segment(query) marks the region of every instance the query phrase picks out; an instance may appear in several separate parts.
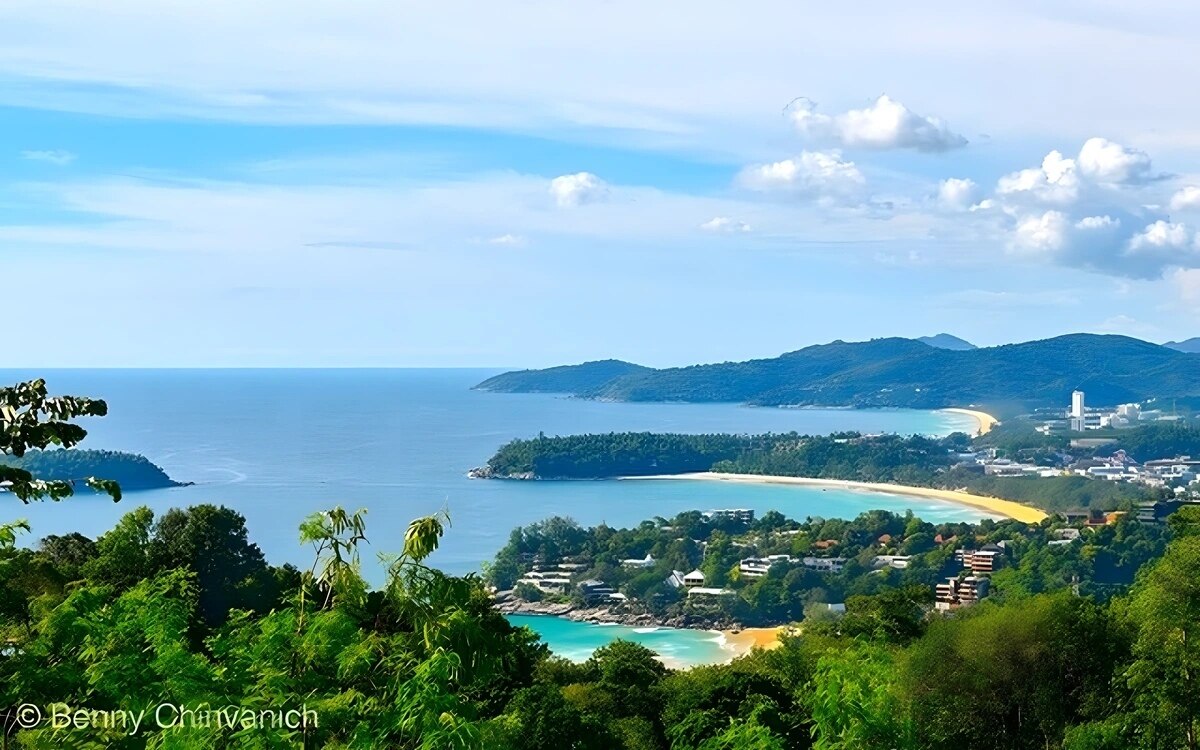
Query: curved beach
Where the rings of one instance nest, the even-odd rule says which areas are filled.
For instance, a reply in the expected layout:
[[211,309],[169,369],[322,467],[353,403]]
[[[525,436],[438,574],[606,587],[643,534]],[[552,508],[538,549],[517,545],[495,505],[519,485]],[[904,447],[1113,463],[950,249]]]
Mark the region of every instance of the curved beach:
[[945,408],[940,411],[970,416],[978,422],[978,430],[977,434],[984,434],[990,431],[995,425],[999,424],[999,420],[993,416],[985,412],[977,410],[964,408]]
[[636,479],[671,480],[698,480],[827,487],[911,496],[944,501],[976,508],[1005,517],[1032,524],[1039,523],[1049,515],[1036,508],[1012,501],[976,495],[967,492],[891,484],[815,478],[711,472],[696,472],[683,474],[631,477]]

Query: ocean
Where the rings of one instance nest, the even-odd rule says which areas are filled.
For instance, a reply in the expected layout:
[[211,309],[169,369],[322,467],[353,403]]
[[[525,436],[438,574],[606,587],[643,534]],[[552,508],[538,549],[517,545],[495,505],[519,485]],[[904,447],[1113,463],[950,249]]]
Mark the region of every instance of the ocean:
[[546,394],[496,394],[469,390],[471,386],[498,371],[481,369],[311,370],[0,370],[0,383],[44,376],[52,393],[104,397],[111,408],[108,417],[81,420],[90,434],[81,447],[140,452],[190,487],[128,493],[121,503],[85,494],[65,502],[23,505],[10,498],[0,520],[28,519],[35,538],[77,531],[93,537],[112,527],[121,515],[143,504],[156,511],[200,503],[225,504],[245,515],[251,536],[272,563],[312,564],[312,552],[299,544],[297,526],[307,514],[334,506],[366,508],[370,552],[363,554],[366,577],[378,584],[383,570],[374,553],[398,552],[409,520],[445,508],[452,524],[431,562],[452,573],[475,571],[505,543],[512,528],[555,515],[570,516],[582,524],[634,525],[645,519],[692,509],[739,507],[778,510],[790,516],[852,517],[870,508],[910,509],[929,521],[978,520],[983,512],[936,501],[834,489],[688,481],[511,482],[466,479],[466,470],[485,463],[497,446],[515,437],[634,430],[693,432],[829,432],[848,430],[933,434],[975,430],[975,421],[967,415],[931,411],[755,408],[729,404],[637,404],[593,402]]

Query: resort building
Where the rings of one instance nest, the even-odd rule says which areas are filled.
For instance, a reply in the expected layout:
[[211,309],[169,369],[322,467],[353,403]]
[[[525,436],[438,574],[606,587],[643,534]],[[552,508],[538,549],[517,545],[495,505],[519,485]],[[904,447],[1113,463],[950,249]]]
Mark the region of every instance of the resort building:
[[681,571],[673,570],[667,578],[666,577],[665,583],[673,588],[680,588],[685,586],[684,580],[685,574]]
[[704,512],[703,515],[711,521],[733,521],[749,525],[753,523],[755,518],[755,512],[751,509],[715,509]]
[[698,569],[697,569],[683,576],[683,585],[688,588],[702,587],[705,581],[705,575]]
[[909,565],[912,556],[902,555],[878,555],[873,558],[872,563],[872,567],[876,569],[892,568],[895,569],[906,569]]
[[652,568],[655,566],[656,562],[648,552],[645,557],[641,559],[626,559],[621,562],[622,566],[626,568]]
[[531,571],[516,581],[518,585],[527,584],[545,593],[556,594],[565,594],[570,590],[571,582],[569,575],[558,572]]
[[771,567],[777,564],[791,564],[795,559],[786,554],[778,554],[760,558],[745,558],[739,562],[739,571],[742,576],[748,578],[760,578],[767,575]]
[[832,558],[828,558],[805,556],[801,561],[806,568],[820,572],[831,572],[836,573],[841,572],[847,559],[843,557]]
[[956,550],[955,559],[974,573],[978,574],[994,572],[999,567],[1003,559],[1003,550],[995,545],[988,545],[980,550]]
[[736,594],[733,590],[725,588],[717,588],[697,586],[688,588],[687,593],[689,599],[697,597],[701,598],[710,597],[719,597],[730,596]]
[[579,585],[579,591],[585,603],[591,604],[601,601],[607,600],[612,596],[617,594],[616,590],[612,587],[599,580],[593,579],[582,581]]
[[947,611],[961,607],[973,605],[987,596],[991,581],[985,577],[972,575],[961,579],[949,578],[946,583],[935,585],[935,608],[940,611]]

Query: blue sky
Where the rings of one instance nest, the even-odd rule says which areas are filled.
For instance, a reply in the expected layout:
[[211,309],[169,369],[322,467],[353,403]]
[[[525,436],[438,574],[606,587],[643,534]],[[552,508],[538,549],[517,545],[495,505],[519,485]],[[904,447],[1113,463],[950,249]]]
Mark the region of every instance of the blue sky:
[[1160,341],[1200,334],[1200,102],[1190,95],[1200,12],[1183,3],[1010,3],[990,9],[921,2],[886,8],[807,8],[783,2],[662,4],[553,2],[401,4],[214,0],[197,7],[135,0],[110,2],[8,2],[0,10],[0,258],[9,310],[23,310],[6,346],[11,366],[532,366],[613,356],[658,366],[768,356],[813,343],[948,331],[985,345],[1083,331],[1122,333]]

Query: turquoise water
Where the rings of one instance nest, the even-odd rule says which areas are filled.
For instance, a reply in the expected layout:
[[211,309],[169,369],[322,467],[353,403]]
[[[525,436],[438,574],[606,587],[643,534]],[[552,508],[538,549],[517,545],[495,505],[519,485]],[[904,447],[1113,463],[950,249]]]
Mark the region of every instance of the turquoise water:
[[538,632],[553,653],[576,662],[586,661],[596,649],[618,638],[639,643],[655,651],[668,666],[686,666],[725,662],[733,656],[733,652],[723,646],[721,635],[714,631],[692,630],[665,628],[638,628],[619,625],[594,625],[551,616],[523,615],[509,615],[508,619],[514,624],[526,626]]
[[[106,398],[111,416],[83,421],[90,434],[83,446],[142,453],[180,480],[196,482],[194,486],[128,494],[119,505],[97,496],[25,506],[8,497],[0,519],[28,518],[37,537],[76,531],[93,536],[111,528],[121,515],[142,504],[157,511],[197,503],[225,504],[245,515],[251,536],[272,563],[312,564],[312,552],[299,545],[297,526],[307,514],[336,505],[368,509],[368,535],[374,552],[397,551],[410,519],[447,508],[453,523],[432,561],[449,572],[475,571],[504,544],[512,528],[554,515],[569,515],[582,524],[634,525],[647,518],[716,507],[775,508],[790,516],[852,517],[871,508],[914,511],[931,521],[980,519],[983,512],[935,501],[831,489],[690,481],[511,482],[468,480],[464,472],[485,462],[497,446],[515,437],[629,430],[696,432],[830,432],[849,429],[931,434],[975,429],[974,420],[963,415],[909,410],[828,410],[752,408],[728,404],[629,404],[593,402],[548,395],[490,394],[468,390],[496,370],[70,370],[32,372],[0,371],[0,383],[45,376],[53,392]],[[692,631],[675,634],[654,635],[663,651],[700,648]],[[367,577],[378,584],[383,571],[372,551],[363,554]],[[603,630],[605,640],[622,631],[574,623],[560,627]],[[574,648],[560,632],[547,632],[561,648]]]

